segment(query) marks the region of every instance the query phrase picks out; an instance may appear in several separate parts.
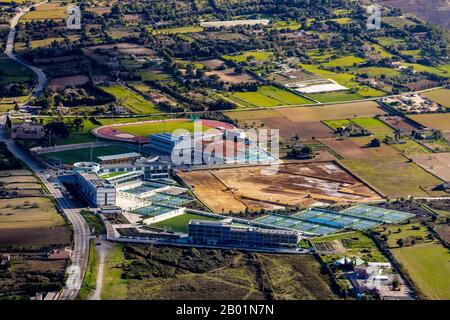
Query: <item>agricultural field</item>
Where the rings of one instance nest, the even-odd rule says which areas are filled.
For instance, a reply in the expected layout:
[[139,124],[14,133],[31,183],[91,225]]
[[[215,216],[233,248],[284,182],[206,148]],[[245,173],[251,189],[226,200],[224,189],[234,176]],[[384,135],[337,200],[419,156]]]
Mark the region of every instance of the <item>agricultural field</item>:
[[417,24],[413,21],[406,18],[402,16],[390,16],[388,17],[383,17],[382,22],[383,23],[399,28],[404,28],[408,26],[412,26]]
[[67,4],[60,2],[52,2],[50,3],[45,3],[41,5],[36,7],[36,10],[26,13],[20,20],[21,23],[28,22],[26,21],[53,19],[51,20],[58,20],[65,19],[69,16],[66,11],[67,9]]
[[130,89],[119,85],[115,85],[111,86],[101,86],[100,88],[106,92],[114,96],[118,104],[128,109],[133,113],[140,114],[146,114],[159,113],[160,111],[153,103],[147,100],[142,96],[134,92]]
[[432,173],[441,179],[445,181],[450,181],[450,153],[435,153],[431,154],[416,154],[411,156],[414,162],[426,170]]
[[215,70],[207,72],[206,73],[207,76],[211,76],[214,75],[218,76],[220,80],[225,82],[226,83],[234,84],[243,83],[254,83],[258,82],[258,80],[248,72],[239,73],[234,70],[236,69],[231,68],[227,68],[229,69],[219,70]]
[[[298,299],[302,300],[319,299],[338,299],[337,295],[331,290],[328,278],[321,273],[319,264],[311,255],[284,255],[258,254],[235,251],[191,248],[185,249],[170,247],[153,247],[134,245],[125,245],[122,252],[122,246],[116,245],[108,257],[103,280],[102,299],[160,299],[164,300],[185,299],[201,300],[206,299],[219,299],[242,300],[252,299],[265,300],[279,299],[284,300]],[[176,270],[183,270],[182,274]]]
[[284,90],[271,86],[263,86],[258,88],[257,92],[236,92],[232,95],[239,100],[241,100],[245,103],[251,105],[255,107],[273,107],[289,105],[301,105],[310,104],[314,102],[304,98],[288,91]]
[[355,118],[350,121],[361,127],[367,130],[373,134],[374,135],[383,138],[388,135],[390,135],[394,133],[394,131],[388,126],[381,121],[375,118]]
[[359,68],[355,71],[359,74],[366,74],[371,77],[375,77],[378,78],[382,76],[394,77],[398,77],[402,75],[401,74],[398,70],[392,68],[382,67],[367,67],[363,68]]
[[184,26],[182,27],[177,27],[161,29],[156,29],[148,28],[149,31],[155,34],[164,34],[168,35],[173,34],[181,34],[194,33],[203,32],[204,28],[200,26]]
[[390,156],[388,157],[377,157],[362,159],[341,160],[340,162],[353,173],[371,186],[380,193],[389,198],[395,198],[411,196],[421,197],[438,196],[442,196],[446,193],[432,190],[444,182],[430,174],[414,163],[410,162],[407,158],[400,156]]
[[84,152],[75,152],[72,150],[50,153],[43,154],[41,155],[45,160],[53,163],[72,164],[77,162],[90,161],[99,162],[98,156],[104,156],[125,153],[135,151],[127,147],[119,146],[108,146],[102,147],[92,148],[92,154],[90,149],[80,149]]
[[13,82],[20,83],[28,82],[33,80],[34,76],[32,71],[11,59],[7,58],[0,58],[0,73],[2,76],[0,79],[0,84],[5,84]]
[[50,199],[41,197],[27,197],[23,198],[0,199],[0,229],[18,229],[41,228],[47,228],[64,225],[64,220],[57,212],[53,204]]
[[165,220],[149,225],[152,227],[158,228],[170,231],[186,233],[188,232],[188,225],[191,220],[201,220],[214,221],[218,219],[204,216],[193,214],[186,213],[181,215]]
[[450,108],[450,89],[438,89],[436,90],[429,91],[422,93],[421,94],[421,95],[439,104],[447,108]]
[[247,62],[248,60],[261,61],[267,61],[271,59],[273,54],[271,52],[257,51],[248,51],[238,55],[232,55],[234,56],[226,55],[222,56],[223,59],[232,61],[238,63],[243,62]]
[[439,243],[435,242],[428,242],[400,248],[392,250],[394,257],[402,266],[407,274],[412,280],[415,285],[419,290],[422,296],[428,299],[446,300],[450,299],[450,293],[448,289],[450,286],[450,266],[449,262],[450,254],[448,249],[444,247]]
[[256,166],[252,167],[194,171],[190,172],[177,172],[186,184],[192,186],[195,194],[199,199],[215,212],[219,213],[238,212],[248,209],[256,211],[263,209],[275,209],[280,206],[294,206],[303,207],[322,201],[328,201],[333,203],[352,200],[356,202],[379,198],[377,194],[334,163],[325,163],[283,164],[276,168]]
[[421,125],[428,128],[431,128],[439,130],[446,132],[446,131],[450,131],[450,113],[446,113],[442,114],[426,114],[408,115],[408,119],[409,118],[415,121]]

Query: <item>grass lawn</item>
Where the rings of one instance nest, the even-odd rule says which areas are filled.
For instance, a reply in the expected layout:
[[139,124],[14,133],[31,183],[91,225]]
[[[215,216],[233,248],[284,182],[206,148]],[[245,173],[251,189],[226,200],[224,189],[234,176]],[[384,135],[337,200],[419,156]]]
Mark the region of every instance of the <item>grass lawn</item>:
[[343,246],[345,248],[345,252],[339,254],[335,254],[329,255],[323,257],[324,261],[328,263],[331,263],[340,258],[344,256],[351,258],[359,258],[365,261],[370,262],[383,262],[387,260],[377,248],[373,241],[362,233],[360,232],[349,232],[345,233],[325,236],[312,239],[312,243],[318,243],[339,241]]
[[420,94],[431,100],[447,108],[450,108],[450,89],[436,89],[438,90],[434,90],[422,93]]
[[381,121],[375,118],[357,118],[350,120],[354,123],[363,128],[364,128],[372,133],[373,135],[380,136],[383,138],[387,135],[390,135],[394,133],[394,130]]
[[232,55],[234,56],[226,55],[222,56],[222,58],[227,60],[231,60],[238,63],[241,62],[246,62],[249,57],[253,57],[253,60],[260,61],[266,61],[270,60],[273,55],[274,54],[270,52],[258,51],[247,51],[242,54],[238,55]]
[[126,261],[122,250],[123,246],[119,244],[115,244],[109,253],[106,258],[104,269],[103,280],[103,284],[101,294],[101,300],[122,300],[127,298],[128,288],[128,281],[121,278],[122,272],[122,266]]
[[406,44],[404,39],[400,38],[386,37],[380,37],[375,39],[379,44],[380,45],[384,47],[393,46],[401,44]]
[[377,190],[389,198],[396,198],[410,196],[418,196],[442,195],[442,192],[436,192],[430,190],[444,182],[437,178],[406,158],[401,156],[391,156],[389,157],[377,157],[362,159],[341,160],[340,162],[352,172],[374,187]]
[[99,258],[98,254],[95,249],[94,240],[91,240],[90,243],[89,256],[89,260],[85,276],[80,290],[78,294],[77,299],[82,300],[86,300],[89,296],[95,289],[99,265]]
[[412,223],[408,224],[400,225],[395,225],[387,226],[385,231],[381,232],[381,235],[387,235],[387,244],[389,248],[398,248],[397,242],[400,238],[405,240],[411,237],[415,238],[417,237],[425,239],[429,234],[427,228],[419,223]]
[[172,231],[187,233],[188,231],[188,227],[189,221],[194,219],[197,220],[203,220],[214,221],[218,219],[209,217],[186,213],[163,221],[152,224],[149,226],[164,229]]
[[119,105],[123,106],[129,110],[134,113],[140,114],[144,114],[159,113],[160,111],[153,103],[145,99],[145,98],[129,89],[120,85],[114,85],[112,86],[100,86],[101,89],[115,97]]
[[[171,133],[177,129],[182,129],[186,130],[190,132],[194,132],[195,128],[195,123],[191,121],[187,120],[177,120],[173,121],[164,121],[148,123],[138,124],[133,124],[121,126],[116,129],[128,133],[143,137],[147,137],[151,134],[167,132]],[[208,126],[197,125],[204,131],[210,129]]]
[[313,104],[314,102],[297,95],[286,90],[279,89],[273,86],[260,86],[256,92],[235,92],[232,96],[237,99],[236,102],[241,104],[245,106],[268,107],[273,107],[287,105],[298,105]]
[[73,150],[44,154],[41,156],[50,161],[57,162],[67,164],[72,164],[76,162],[86,161],[90,161],[99,162],[98,156],[103,156],[124,153],[132,152],[133,150],[129,148],[120,146],[108,146],[106,147],[100,147],[92,149],[92,160],[91,157],[91,150],[90,148],[78,150],[78,152],[74,152]]
[[420,291],[429,299],[435,299],[446,300],[450,299],[450,257],[449,250],[436,242],[415,245],[392,250],[393,254],[396,259],[404,268]]

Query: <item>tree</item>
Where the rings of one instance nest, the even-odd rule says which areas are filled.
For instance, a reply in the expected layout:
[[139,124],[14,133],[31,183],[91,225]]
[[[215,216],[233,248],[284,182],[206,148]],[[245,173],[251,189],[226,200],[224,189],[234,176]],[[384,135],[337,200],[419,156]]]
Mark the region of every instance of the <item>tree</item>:
[[373,139],[372,139],[369,145],[371,147],[379,147],[381,146],[381,142],[380,139],[376,138],[375,138]]
[[396,243],[398,246],[399,247],[404,247],[405,245],[405,241],[402,239],[398,239]]

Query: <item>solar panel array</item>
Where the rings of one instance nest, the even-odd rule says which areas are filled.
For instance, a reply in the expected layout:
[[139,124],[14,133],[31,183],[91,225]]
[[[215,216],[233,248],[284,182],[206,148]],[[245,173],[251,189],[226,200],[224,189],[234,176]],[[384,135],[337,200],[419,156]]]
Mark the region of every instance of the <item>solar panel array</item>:
[[413,215],[409,213],[399,211],[380,208],[367,205],[357,205],[341,211],[336,211],[313,208],[288,216],[277,214],[270,214],[254,221],[277,227],[281,227],[295,230],[314,235],[323,235],[336,232],[346,228],[350,229],[363,230],[372,228],[384,223],[396,223],[412,217]]

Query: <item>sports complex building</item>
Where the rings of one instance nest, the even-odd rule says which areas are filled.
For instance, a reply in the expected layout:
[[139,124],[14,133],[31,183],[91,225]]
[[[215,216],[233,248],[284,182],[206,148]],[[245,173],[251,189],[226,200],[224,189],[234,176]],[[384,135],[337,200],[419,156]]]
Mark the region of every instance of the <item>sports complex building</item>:
[[296,247],[300,239],[299,233],[294,231],[275,229],[265,229],[257,227],[238,226],[233,224],[231,218],[218,221],[191,220],[189,223],[189,236],[195,244],[220,245],[234,245],[248,247]]

